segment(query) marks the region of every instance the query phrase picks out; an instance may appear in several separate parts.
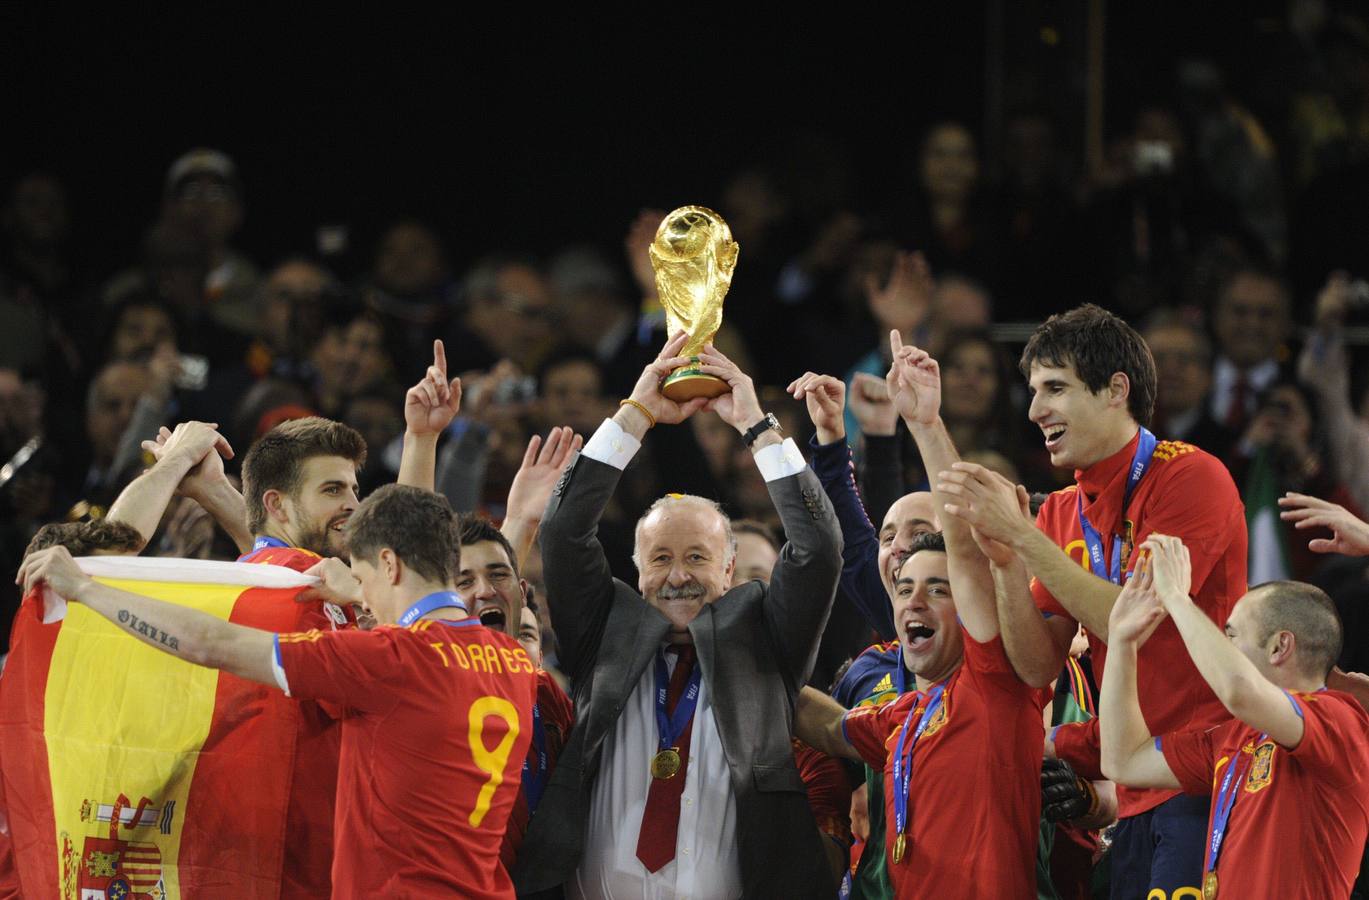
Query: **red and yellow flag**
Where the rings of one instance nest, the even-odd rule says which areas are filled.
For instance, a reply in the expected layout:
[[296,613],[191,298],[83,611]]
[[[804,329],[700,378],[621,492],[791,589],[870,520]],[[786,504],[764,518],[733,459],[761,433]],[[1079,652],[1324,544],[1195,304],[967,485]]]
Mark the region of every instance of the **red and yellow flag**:
[[[288,809],[294,787],[296,745],[308,711],[278,690],[185,662],[139,642],[87,608],[48,597],[35,592],[26,597],[13,625],[10,652],[0,683],[0,783],[21,896],[68,900],[203,897],[275,898],[281,895]],[[295,602],[300,590],[316,580],[277,565],[117,557],[78,559],[85,571],[111,586],[200,610],[239,624],[285,633],[319,625],[319,602]],[[321,880],[326,894],[328,849],[319,859],[323,872],[293,874],[293,880]]]

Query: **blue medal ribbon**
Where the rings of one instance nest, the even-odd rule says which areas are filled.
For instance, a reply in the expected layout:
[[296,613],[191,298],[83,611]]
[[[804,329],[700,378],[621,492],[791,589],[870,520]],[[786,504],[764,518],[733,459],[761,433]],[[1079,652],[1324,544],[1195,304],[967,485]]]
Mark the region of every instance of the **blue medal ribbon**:
[[[1083,490],[1078,490],[1077,495],[1077,509],[1079,521],[1087,549],[1091,572],[1118,585],[1122,583],[1121,563],[1122,539],[1120,535],[1114,535],[1110,565],[1104,558],[1103,540],[1099,532],[1088,520],[1083,511]],[[1157,443],[1155,436],[1145,428],[1141,426],[1138,445],[1129,470],[1122,500],[1121,513],[1124,520],[1133,491],[1149,468]]]
[[533,724],[532,745],[537,761],[537,766],[535,771],[527,758],[524,759],[522,770],[522,783],[530,815],[535,812],[545,788],[549,770],[549,762],[546,747],[545,735],[539,703],[535,703],[532,710]]
[[459,608],[463,614],[467,613],[467,608],[456,593],[451,591],[439,591],[425,596],[409,607],[401,616],[398,622],[399,626],[407,626],[433,611],[445,608]]
[[277,538],[263,535],[255,538],[252,548],[249,552],[239,557],[237,561],[243,561],[253,554],[267,548],[281,548],[290,549],[290,545],[286,542]]
[[[1242,753],[1238,752],[1237,758],[1232,760],[1228,767],[1220,788],[1214,813],[1204,869],[1204,873],[1214,872],[1232,810],[1240,791],[1240,785],[1244,780],[1244,769],[1250,766],[1240,767]],[[1258,748],[1269,736],[1264,732],[1254,743],[1254,748]],[[1241,778],[1235,777],[1238,768],[1242,768]],[[1252,751],[1250,764],[1253,764],[1254,753]]]
[[656,688],[656,716],[659,734],[659,750],[667,750],[678,746],[678,739],[692,719],[699,697],[701,678],[701,667],[697,661],[676,706],[673,716],[667,716],[667,700],[669,677],[663,651],[658,650],[655,662]]
[[939,684],[928,694],[928,702],[909,744],[908,738],[913,716],[917,710],[917,702],[913,703],[901,730],[896,746],[892,779],[894,791],[895,835],[905,834],[908,823],[909,790],[912,767],[912,755],[916,745],[944,700],[945,684]]

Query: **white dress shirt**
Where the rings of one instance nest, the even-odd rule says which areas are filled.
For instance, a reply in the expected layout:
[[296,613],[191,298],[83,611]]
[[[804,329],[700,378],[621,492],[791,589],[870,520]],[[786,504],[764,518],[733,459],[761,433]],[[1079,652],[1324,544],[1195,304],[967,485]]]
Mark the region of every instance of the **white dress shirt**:
[[[635,855],[650,782],[649,762],[660,746],[655,712],[655,666],[647,666],[603,747],[600,768],[592,790],[584,856],[567,893],[572,900],[666,900],[677,897],[722,900],[741,897],[741,870],[736,835],[736,801],[706,682],[701,682],[700,697],[693,720],[685,785],[681,799],[675,859],[652,874]],[[673,672],[675,655],[666,653],[667,667]]]

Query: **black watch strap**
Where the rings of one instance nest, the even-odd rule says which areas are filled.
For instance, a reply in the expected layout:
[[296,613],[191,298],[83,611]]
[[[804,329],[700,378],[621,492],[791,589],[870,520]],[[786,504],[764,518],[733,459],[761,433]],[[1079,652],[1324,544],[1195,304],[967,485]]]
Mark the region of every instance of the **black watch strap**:
[[749,447],[765,432],[769,430],[774,430],[779,431],[781,426],[777,418],[771,413],[766,413],[764,418],[750,428],[744,433],[743,438],[745,445]]

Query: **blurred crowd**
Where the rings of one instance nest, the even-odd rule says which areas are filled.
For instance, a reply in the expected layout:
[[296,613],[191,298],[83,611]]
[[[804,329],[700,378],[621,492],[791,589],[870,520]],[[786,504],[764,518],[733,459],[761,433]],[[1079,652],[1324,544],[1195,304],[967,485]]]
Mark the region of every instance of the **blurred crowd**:
[[[1361,227],[1369,194],[1369,30],[1364,19],[1331,15],[1291,33],[1277,84],[1230,84],[1211,62],[1184,63],[1170,101],[1140,106],[1091,167],[1066,149],[1078,143],[1047,111],[1023,106],[1007,114],[993,174],[970,116],[928,126],[903,172],[890,172],[872,198],[860,196],[850,161],[819,151],[738,169],[708,197],[678,198],[718,209],[742,248],[717,345],[753,376],[790,435],[811,432],[802,408],[781,389],[807,369],[841,376],[852,386],[847,432],[858,458],[896,467],[903,484],[874,489],[893,498],[928,482],[912,442],[864,388],[889,367],[886,333],[893,328],[943,362],[945,419],[960,453],[1040,492],[1069,483],[1072,473],[1055,471],[1025,414],[1026,392],[1014,360],[1027,324],[1089,300],[1120,313],[1145,333],[1159,368],[1157,435],[1193,442],[1227,461],[1253,520],[1287,489],[1330,499],[1358,512],[1369,509],[1369,402],[1349,334],[1369,299],[1369,230]],[[253,188],[226,151],[201,147],[171,161],[160,185],[160,217],[142,227],[141,256],[116,273],[87,271],[72,241],[74,204],[62,179],[43,171],[27,172],[5,188],[0,275],[0,560],[12,572],[35,529],[46,521],[96,519],[148,462],[139,446],[163,425],[191,419],[214,423],[240,449],[282,420],[320,413],[355,427],[372,450],[361,478],[362,492],[395,479],[401,454],[403,387],[420,378],[440,337],[466,397],[440,448],[437,483],[458,508],[498,518],[530,436],[561,424],[589,436],[660,347],[665,329],[647,249],[666,210],[642,209],[613,244],[566,246],[544,255],[513,244],[485,259],[457,259],[435,226],[415,219],[389,223],[361,266],[338,266],[327,233],[308,254],[249,257],[238,248]],[[633,465],[600,529],[616,573],[632,582],[631,529],[641,509],[666,490],[716,497],[730,515],[776,527],[774,507],[749,456],[714,415],[659,435]],[[1362,563],[1320,563],[1273,518],[1271,527],[1252,530],[1251,583],[1281,577],[1320,581],[1339,594],[1363,580]],[[148,553],[232,559],[237,553],[195,504],[173,504]],[[3,600],[6,623],[18,601],[11,586]],[[1351,635],[1362,614],[1343,608]]]

